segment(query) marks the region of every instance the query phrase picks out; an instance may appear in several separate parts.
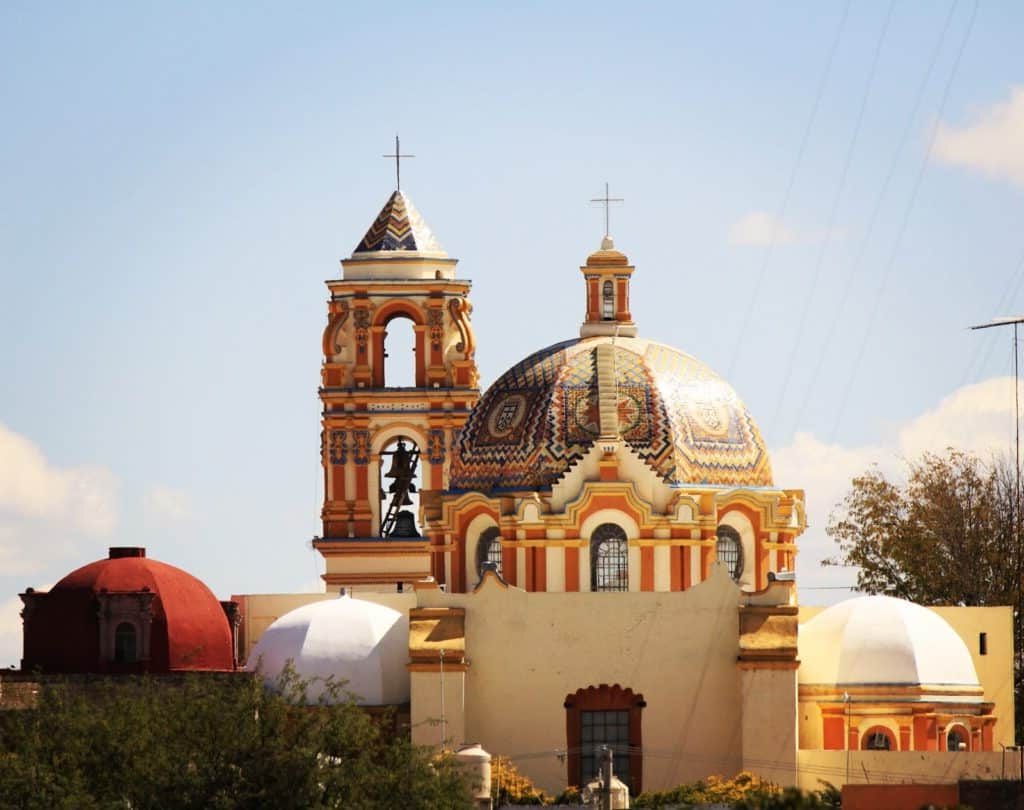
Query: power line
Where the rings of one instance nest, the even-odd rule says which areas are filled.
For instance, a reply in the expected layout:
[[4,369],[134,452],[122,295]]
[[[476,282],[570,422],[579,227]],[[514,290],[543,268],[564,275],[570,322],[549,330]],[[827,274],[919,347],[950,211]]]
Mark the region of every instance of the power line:
[[767,267],[770,262],[777,241],[781,223],[785,219],[790,199],[816,117],[848,17],[852,0],[847,0],[828,55],[825,67],[819,81],[809,117],[798,148],[796,158],[790,175],[769,245],[766,250],[753,286],[744,317],[741,321],[738,335],[726,379],[731,379],[738,359],[739,353],[745,342],[746,331],[756,305]]
[[[846,302],[851,292],[853,284],[863,260],[891,182],[899,164],[899,159],[912,130],[939,57],[953,18],[957,0],[953,0],[945,19],[937,42],[929,59],[925,73],[919,85],[913,105],[871,212],[865,232],[861,239],[854,259],[846,275],[839,299],[840,306]],[[810,400],[817,380],[820,375],[840,318],[830,318],[824,336],[819,345],[818,356],[808,382],[804,396],[797,399],[795,421],[797,425],[802,423],[807,404]]]
[[826,226],[816,258],[810,286],[803,298],[803,305],[794,342],[781,387],[772,424],[777,424],[785,401],[785,397],[799,350],[802,344],[806,322],[823,266],[826,249],[830,242],[837,215],[840,202],[846,187],[848,175],[861,129],[868,101],[875,77],[883,44],[891,22],[896,0],[891,0],[874,50],[854,126],[835,193],[833,197]]
[[[929,139],[927,149],[918,172],[888,259],[884,267],[881,283],[878,287],[859,349],[852,366],[843,396],[839,400],[831,439],[834,439],[842,420],[847,402],[858,373],[888,281],[910,219],[925,174],[929,164],[938,130],[951,88],[972,31],[980,2],[975,0],[969,20],[943,91],[939,106]],[[953,9],[957,5],[954,0]]]

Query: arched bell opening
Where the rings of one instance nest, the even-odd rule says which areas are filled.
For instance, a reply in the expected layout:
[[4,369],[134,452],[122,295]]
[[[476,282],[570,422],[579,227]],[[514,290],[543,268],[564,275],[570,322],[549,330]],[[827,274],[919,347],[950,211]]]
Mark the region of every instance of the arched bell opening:
[[412,319],[404,315],[395,315],[385,325],[383,341],[383,383],[386,388],[417,388],[417,371],[418,361],[415,325]]
[[421,480],[420,467],[420,447],[408,436],[399,436],[388,443],[380,453],[380,533],[381,537],[406,538],[421,537],[421,528],[419,524],[419,493]]

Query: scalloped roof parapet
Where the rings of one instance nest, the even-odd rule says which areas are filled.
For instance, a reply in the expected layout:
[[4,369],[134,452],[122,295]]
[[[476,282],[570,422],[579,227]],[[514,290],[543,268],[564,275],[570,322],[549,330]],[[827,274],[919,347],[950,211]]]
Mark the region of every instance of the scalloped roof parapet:
[[351,259],[410,258],[447,258],[448,256],[410,199],[401,190],[396,190],[389,198],[375,220],[353,252]]

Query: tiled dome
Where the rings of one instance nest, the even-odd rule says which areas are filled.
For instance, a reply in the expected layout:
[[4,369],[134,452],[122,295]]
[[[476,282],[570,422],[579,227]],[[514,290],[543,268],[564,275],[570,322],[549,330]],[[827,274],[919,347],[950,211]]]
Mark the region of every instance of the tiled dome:
[[617,433],[668,484],[712,484],[732,486],[772,486],[772,477],[768,452],[755,422],[730,385],[696,359],[671,347],[641,339],[599,337],[567,341],[541,350],[512,367],[491,386],[473,410],[457,442],[451,468],[450,489],[488,492],[547,489],[567,471],[609,427],[608,418],[613,402]]

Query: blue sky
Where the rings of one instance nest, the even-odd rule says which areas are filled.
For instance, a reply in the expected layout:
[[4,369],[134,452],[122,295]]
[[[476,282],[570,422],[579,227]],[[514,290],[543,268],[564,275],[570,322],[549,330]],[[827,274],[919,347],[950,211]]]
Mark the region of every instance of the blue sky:
[[154,556],[195,572],[224,599],[232,593],[310,590],[322,568],[308,541],[319,530],[318,375],[326,288],[394,186],[387,153],[396,130],[416,158],[403,166],[403,186],[473,286],[479,360],[485,384],[534,348],[575,335],[584,308],[578,266],[601,239],[602,213],[588,202],[608,183],[627,202],[612,212],[612,235],[635,264],[632,307],[642,335],[686,349],[729,378],[756,416],[774,454],[778,483],[807,489],[812,523],[800,564],[805,602],[834,598],[809,589],[850,582],[850,572],[820,570],[828,508],[859,469],[953,442],[980,449],[1007,447],[1012,432],[1009,334],[966,332],[967,325],[1022,311],[1024,81],[1019,54],[1024,10],[1017,3],[905,2],[614,4],[287,4],[4,4],[0,11],[0,342],[0,609],[0,664],[18,657],[17,591],[46,585],[115,544],[146,545]]

